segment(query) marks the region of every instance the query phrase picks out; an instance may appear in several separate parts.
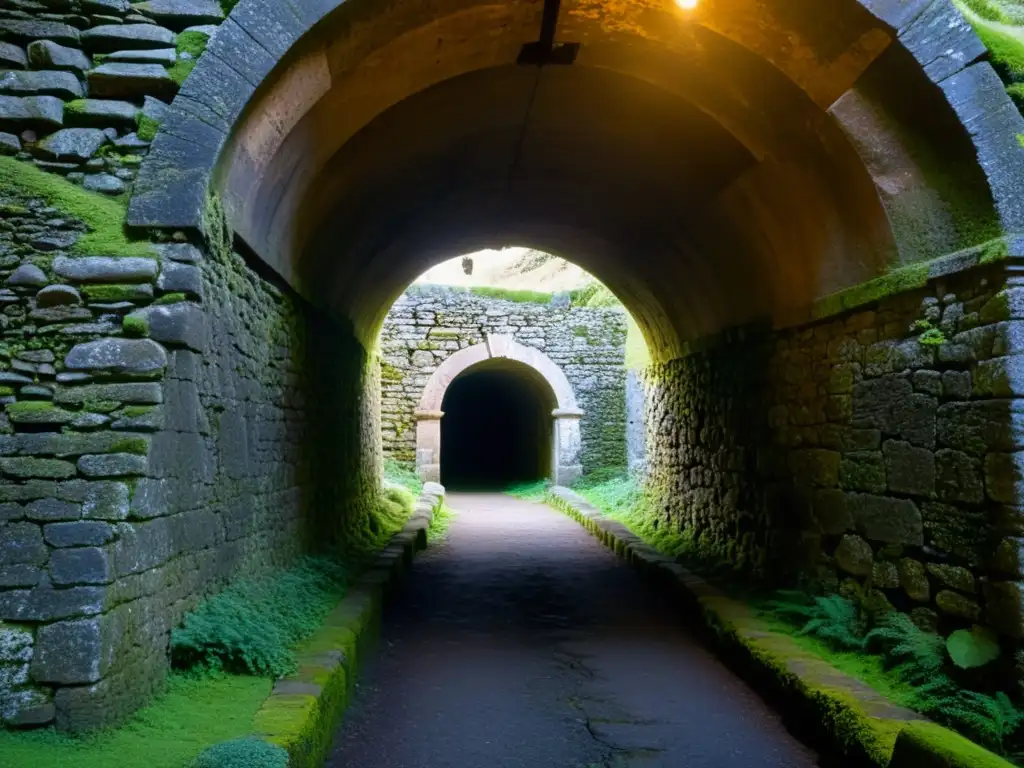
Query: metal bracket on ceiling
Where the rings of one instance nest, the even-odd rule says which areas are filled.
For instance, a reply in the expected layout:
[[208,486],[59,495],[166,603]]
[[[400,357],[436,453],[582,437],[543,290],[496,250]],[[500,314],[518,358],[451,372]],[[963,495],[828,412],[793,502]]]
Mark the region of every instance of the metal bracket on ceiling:
[[570,65],[575,61],[580,45],[579,43],[555,43],[554,41],[560,7],[560,0],[544,0],[540,39],[536,42],[528,43],[522,46],[516,63],[521,66]]

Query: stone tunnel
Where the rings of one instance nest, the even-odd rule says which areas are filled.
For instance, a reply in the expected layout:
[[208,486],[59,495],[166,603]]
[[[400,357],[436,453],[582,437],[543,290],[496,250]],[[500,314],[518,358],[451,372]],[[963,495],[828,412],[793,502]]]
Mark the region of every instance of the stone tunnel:
[[[1024,224],[1024,122],[969,24],[947,0],[708,0],[687,11],[666,0],[434,1],[242,0],[221,24],[167,112],[134,183],[126,219],[131,231],[154,241],[151,254],[111,261],[102,251],[54,268],[63,282],[143,284],[187,299],[135,309],[135,338],[128,323],[50,345],[63,363],[52,397],[65,414],[97,404],[158,409],[161,419],[103,431],[53,431],[16,422],[2,441],[4,548],[18,572],[0,569],[0,615],[34,651],[28,677],[6,693],[5,720],[83,728],[123,719],[162,684],[169,631],[195,602],[234,578],[288,562],[303,550],[337,544],[369,512],[378,491],[381,449],[377,339],[387,310],[418,273],[449,255],[516,242],[567,258],[604,281],[639,322],[654,361],[646,371],[646,486],[661,520],[763,580],[801,571],[830,584],[845,574],[873,576],[907,610],[926,607],[1021,638],[1021,429]],[[579,474],[581,409],[543,374],[544,362],[519,362],[527,386],[544,386],[552,432],[530,438],[550,442],[556,479]],[[972,595],[922,578],[930,562],[967,568],[980,587]],[[434,398],[417,428],[439,430]]]

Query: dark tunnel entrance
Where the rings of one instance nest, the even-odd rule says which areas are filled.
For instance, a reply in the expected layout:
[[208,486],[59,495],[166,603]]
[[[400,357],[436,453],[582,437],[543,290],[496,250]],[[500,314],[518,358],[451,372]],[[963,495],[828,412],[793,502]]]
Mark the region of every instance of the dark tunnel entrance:
[[515,483],[528,482],[550,477],[552,458],[552,411],[556,405],[548,384],[528,366],[504,360],[490,360],[469,369],[452,382],[445,393],[442,408],[445,415],[441,421],[441,481],[446,487],[468,489],[498,489]]

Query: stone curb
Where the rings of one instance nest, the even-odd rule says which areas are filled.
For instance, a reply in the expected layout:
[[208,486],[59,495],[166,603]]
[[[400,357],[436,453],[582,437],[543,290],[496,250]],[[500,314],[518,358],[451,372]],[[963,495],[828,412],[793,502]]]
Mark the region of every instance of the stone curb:
[[549,490],[548,503],[578,521],[607,546],[657,584],[673,593],[689,615],[701,618],[711,642],[721,650],[726,661],[772,703],[780,707],[787,724],[825,751],[843,756],[849,765],[885,768],[1013,768],[1012,764],[957,734],[908,709],[899,707],[877,692],[797,645],[791,637],[774,631],[745,604],[728,597],[711,584],[655,550],[623,525],[604,516],[598,509],[567,488],[557,486]]
[[385,597],[397,580],[411,565],[415,552],[426,547],[428,526],[443,502],[445,491],[439,484],[429,483],[424,488],[407,523],[378,554],[372,563],[349,587],[344,597],[315,633],[297,651],[298,671],[278,681],[254,718],[254,734],[285,749],[289,755],[289,768],[317,768],[322,765],[331,745],[335,729],[346,709],[363,661],[375,649],[379,636],[381,611]]

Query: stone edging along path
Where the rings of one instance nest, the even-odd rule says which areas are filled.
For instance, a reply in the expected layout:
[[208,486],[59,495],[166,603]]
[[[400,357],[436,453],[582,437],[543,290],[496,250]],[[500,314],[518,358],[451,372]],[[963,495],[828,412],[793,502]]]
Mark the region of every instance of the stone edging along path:
[[284,748],[289,753],[289,768],[320,768],[332,743],[334,732],[347,706],[363,660],[373,651],[379,638],[381,611],[384,599],[389,589],[411,564],[415,552],[426,547],[428,526],[443,502],[445,491],[438,483],[426,483],[405,526],[375,558],[371,565],[351,584],[338,606],[327,616],[322,625],[297,651],[298,671],[279,680],[255,717],[254,726],[255,735]]
[[577,520],[607,546],[657,584],[674,592],[685,612],[703,621],[708,636],[731,666],[767,698],[779,706],[787,721],[814,741],[823,750],[843,756],[849,765],[882,768],[1015,768],[1009,762],[915,712],[899,707],[866,685],[798,646],[791,637],[773,631],[748,605],[728,597],[711,584],[682,567],[673,558],[662,555],[620,523],[608,518],[572,490],[557,486],[549,490],[548,503]]

